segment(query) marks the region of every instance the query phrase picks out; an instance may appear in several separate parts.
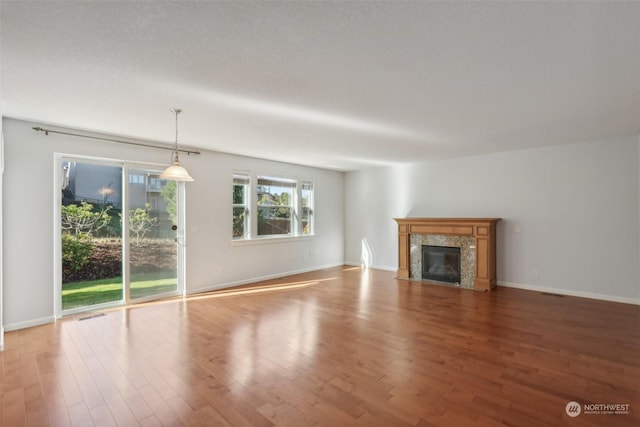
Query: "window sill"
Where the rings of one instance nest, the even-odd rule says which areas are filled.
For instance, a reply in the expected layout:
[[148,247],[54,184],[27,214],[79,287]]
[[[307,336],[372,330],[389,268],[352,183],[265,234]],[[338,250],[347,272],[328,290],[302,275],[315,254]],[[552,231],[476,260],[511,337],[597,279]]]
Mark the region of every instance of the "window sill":
[[231,241],[231,246],[239,246],[256,245],[267,244],[286,243],[305,240],[315,237],[314,235],[305,235],[303,236],[289,236],[267,237],[256,238],[246,239],[239,239]]

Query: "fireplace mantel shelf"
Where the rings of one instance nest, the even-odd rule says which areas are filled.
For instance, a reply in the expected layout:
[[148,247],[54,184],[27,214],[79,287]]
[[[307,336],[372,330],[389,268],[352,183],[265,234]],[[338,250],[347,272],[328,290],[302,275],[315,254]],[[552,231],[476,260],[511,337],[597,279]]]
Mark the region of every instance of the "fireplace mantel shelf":
[[473,289],[477,290],[486,291],[494,289],[497,285],[496,268],[496,225],[500,218],[394,218],[398,225],[398,238],[399,252],[397,278],[410,279],[410,234],[423,234],[469,236],[476,239],[476,262],[475,277]]

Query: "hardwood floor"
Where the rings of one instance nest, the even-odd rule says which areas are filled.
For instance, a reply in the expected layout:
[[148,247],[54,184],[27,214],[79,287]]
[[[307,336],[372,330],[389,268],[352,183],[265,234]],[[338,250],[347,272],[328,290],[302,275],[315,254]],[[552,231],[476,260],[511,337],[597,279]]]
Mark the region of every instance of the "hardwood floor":
[[[479,425],[544,426],[548,425],[593,426],[640,426],[640,307],[572,297],[562,297],[506,288],[484,293],[394,279],[393,272],[339,267],[267,282],[234,290],[114,310],[85,320],[65,319],[54,324],[6,333],[5,351],[0,354],[1,405],[3,426],[228,426],[366,426],[460,426]],[[601,415],[584,413],[584,405],[627,404],[629,414]],[[578,402],[583,412],[573,419],[564,410],[570,401]]]

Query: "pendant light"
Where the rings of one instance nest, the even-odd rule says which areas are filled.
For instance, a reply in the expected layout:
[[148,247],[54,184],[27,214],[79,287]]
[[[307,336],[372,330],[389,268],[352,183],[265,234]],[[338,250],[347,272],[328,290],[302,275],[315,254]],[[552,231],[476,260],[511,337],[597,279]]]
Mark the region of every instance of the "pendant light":
[[172,180],[177,181],[194,181],[185,168],[180,165],[179,157],[178,144],[178,116],[182,110],[177,108],[171,110],[175,115],[175,125],[176,133],[174,147],[172,156],[172,160],[173,164],[166,169],[160,176],[160,179]]

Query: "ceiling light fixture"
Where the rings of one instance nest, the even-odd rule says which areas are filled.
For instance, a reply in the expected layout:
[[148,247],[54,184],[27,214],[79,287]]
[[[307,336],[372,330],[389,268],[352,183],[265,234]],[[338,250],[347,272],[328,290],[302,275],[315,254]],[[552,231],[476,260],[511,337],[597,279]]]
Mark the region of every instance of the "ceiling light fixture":
[[172,165],[167,168],[160,176],[160,179],[164,179],[178,181],[194,181],[185,168],[180,165],[179,157],[178,142],[178,116],[182,110],[177,108],[171,110],[175,115],[175,127],[176,131],[175,140],[172,157]]

